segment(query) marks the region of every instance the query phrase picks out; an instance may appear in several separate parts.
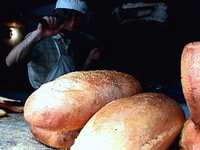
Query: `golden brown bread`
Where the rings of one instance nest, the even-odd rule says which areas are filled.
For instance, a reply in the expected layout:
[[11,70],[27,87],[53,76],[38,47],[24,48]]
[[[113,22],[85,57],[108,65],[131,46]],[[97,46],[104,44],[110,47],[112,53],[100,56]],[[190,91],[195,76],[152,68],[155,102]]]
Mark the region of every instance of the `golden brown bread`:
[[[72,72],[62,76],[51,82],[44,84],[38,89],[29,96],[24,106],[24,117],[32,126],[42,128],[40,129],[50,130],[54,132],[64,132],[76,130],[82,128],[85,124],[91,117],[94,114],[101,108],[108,103],[116,99],[133,95],[142,92],[142,88],[139,82],[133,76],[120,72],[109,70],[97,70],[95,71],[82,71]],[[39,134],[35,134],[39,140],[40,136]],[[49,143],[45,142],[43,139],[43,143]],[[49,144],[53,147],[55,145]]]
[[137,94],[131,97],[122,98],[111,102],[102,108],[95,114],[92,117],[83,128],[80,132],[74,144],[71,148],[71,150],[166,150],[173,142],[179,134],[182,128],[183,124],[185,120],[185,115],[181,105],[171,98],[165,95],[158,93],[140,93],[142,94]]
[[200,42],[191,42],[193,43],[189,43],[184,47],[181,58],[181,78],[183,93],[189,109],[190,113],[190,117],[185,123],[182,132],[180,141],[180,145],[181,149],[188,150],[200,150],[200,100],[200,49]]
[[200,101],[199,103],[200,95],[200,76],[199,78],[200,72],[200,42],[192,42],[194,43],[189,43],[184,47],[181,58],[181,79],[183,92],[190,111],[191,117],[194,123],[200,125]]
[[24,113],[23,112],[24,107],[22,106],[15,106],[7,101],[0,101],[0,108],[5,108],[14,112],[20,113]]
[[7,115],[7,112],[2,109],[0,109],[0,117],[3,117]]
[[184,126],[182,130],[180,142],[180,149],[183,150],[200,150],[200,134],[199,136],[200,131],[199,127],[195,125],[193,121],[190,119],[188,119],[184,124]]

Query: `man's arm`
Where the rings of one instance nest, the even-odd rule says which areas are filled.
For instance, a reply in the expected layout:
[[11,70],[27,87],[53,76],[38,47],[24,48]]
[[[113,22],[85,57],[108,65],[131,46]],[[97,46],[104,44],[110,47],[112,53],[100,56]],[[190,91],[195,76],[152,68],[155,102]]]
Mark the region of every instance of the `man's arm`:
[[48,26],[44,26],[41,24],[40,23],[35,31],[34,31],[21,42],[13,48],[6,58],[6,62],[7,66],[11,66],[18,62],[27,57],[33,47],[40,41],[45,38],[50,37],[58,33],[63,29],[64,25],[65,24],[60,24],[58,20],[54,17],[50,16],[45,16],[44,18],[47,22]]
[[15,64],[16,63],[17,63],[24,58],[26,58],[30,52],[33,47],[40,41],[40,39],[37,33],[36,32],[38,31],[34,31],[29,35],[21,42],[13,48],[6,58],[6,62],[7,66],[11,66]]

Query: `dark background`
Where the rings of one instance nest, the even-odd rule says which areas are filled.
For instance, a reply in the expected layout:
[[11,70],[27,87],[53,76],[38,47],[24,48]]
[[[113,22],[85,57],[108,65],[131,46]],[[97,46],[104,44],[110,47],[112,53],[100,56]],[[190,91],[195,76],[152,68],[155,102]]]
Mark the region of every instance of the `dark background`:
[[[90,14],[90,18],[86,26],[85,30],[95,35],[102,45],[103,49],[102,63],[96,66],[96,69],[110,69],[120,71],[131,74],[137,78],[142,85],[144,90],[162,92],[172,97],[176,100],[185,105],[182,105],[188,117],[189,117],[189,112],[184,99],[181,86],[180,64],[181,56],[184,46],[190,42],[200,41],[200,25],[199,21],[200,17],[200,2],[193,0],[182,1],[176,0],[135,0],[135,2],[149,2],[147,3],[163,2],[168,6],[167,11],[168,16],[165,22],[161,23],[152,21],[148,22],[142,21],[135,21],[120,25],[112,14],[113,9],[118,3],[129,1],[127,0],[89,0]],[[4,24],[9,21],[17,21],[22,22],[25,26],[25,33],[34,30],[37,24],[29,19],[21,17],[21,12],[24,10],[28,10],[35,13],[40,16],[49,15],[54,8],[55,0],[10,0],[4,2],[0,7],[0,96],[21,99],[24,103],[29,95],[33,90],[28,80],[26,63],[22,62],[10,68],[5,65],[5,58],[12,48],[12,46],[5,44],[4,40],[8,38],[9,28]],[[178,137],[170,149],[178,149]]]
[[[200,9],[200,3],[196,1],[165,1],[161,0],[153,1],[147,0],[141,1],[150,3],[154,2],[164,2],[168,7],[167,11],[168,15],[167,20],[162,23],[152,21],[148,22],[142,21],[135,21],[120,25],[117,23],[116,19],[112,14],[112,9],[117,5],[116,1],[108,0],[89,0],[90,15],[90,19],[87,24],[85,30],[95,35],[102,45],[103,49],[103,55],[101,64],[96,67],[98,69],[111,69],[131,74],[135,76],[143,85],[144,89],[165,87],[170,88],[180,88],[180,62],[182,50],[187,43],[197,41],[200,39],[199,27]],[[3,39],[8,38],[5,36],[7,29],[4,22],[15,20],[22,22],[26,25],[26,33],[27,33],[35,28],[37,24],[29,19],[21,16],[21,11],[25,10],[29,10],[41,16],[49,15],[54,7],[56,0],[22,0],[16,1],[5,1],[5,5],[1,5],[0,14],[0,20],[1,26],[0,33],[1,37],[0,58],[0,92],[33,92],[28,80],[26,64],[23,62],[12,67],[8,68],[5,64],[5,58],[10,51],[12,47],[3,43]],[[134,2],[139,2],[138,0]]]

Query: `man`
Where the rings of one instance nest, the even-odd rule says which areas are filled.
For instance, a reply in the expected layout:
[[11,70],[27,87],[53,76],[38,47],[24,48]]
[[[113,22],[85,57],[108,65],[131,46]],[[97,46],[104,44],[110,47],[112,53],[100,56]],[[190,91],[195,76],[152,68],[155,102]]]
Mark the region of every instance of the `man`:
[[100,55],[100,49],[96,47],[96,42],[94,38],[81,32],[80,31],[83,25],[86,20],[88,8],[85,1],[81,0],[58,0],[55,8],[53,16],[46,16],[42,18],[46,20],[46,24],[39,24],[36,30],[28,34],[22,42],[15,46],[11,52],[7,55],[6,62],[7,66],[11,66],[20,61],[28,58],[28,74],[31,85],[36,89],[40,87],[43,83],[48,82],[64,74],[72,71],[89,69],[89,67],[93,61],[99,59]]

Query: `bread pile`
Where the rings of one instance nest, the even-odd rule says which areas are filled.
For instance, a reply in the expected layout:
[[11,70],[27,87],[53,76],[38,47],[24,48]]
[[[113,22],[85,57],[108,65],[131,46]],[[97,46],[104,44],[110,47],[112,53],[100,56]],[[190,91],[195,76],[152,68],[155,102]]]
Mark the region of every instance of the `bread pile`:
[[165,150],[170,147],[170,146],[178,136],[185,121],[185,115],[183,110],[177,102],[171,98],[161,93],[149,93],[143,92],[140,82],[131,75],[120,72],[109,70],[97,70],[95,71],[82,71],[72,72],[62,76],[53,81],[44,84],[38,89],[30,95],[25,104],[24,109],[24,117],[29,122],[31,131],[35,137],[37,139],[44,144],[56,148],[64,148],[74,150]]
[[192,42],[194,43],[189,43],[184,47],[181,58],[181,79],[184,96],[188,105],[190,113],[190,118],[185,122],[184,127],[182,131],[182,134],[180,143],[181,149],[188,150],[200,150],[200,42]]
[[1,96],[0,97],[0,117],[6,117],[8,112],[10,111],[12,112],[19,113],[23,113],[23,106],[18,105],[22,102],[19,100],[13,99]]
[[49,146],[57,148],[70,148],[80,131],[90,118],[99,110],[104,106],[114,100],[125,97],[128,97],[142,92],[142,88],[138,80],[136,80],[133,76],[120,72],[108,70],[98,70],[94,71],[82,71],[72,72],[64,75],[60,77],[53,81],[44,84],[38,89],[31,94],[26,101],[24,108],[24,117],[29,123],[31,127],[31,131],[36,138],[41,142]]

